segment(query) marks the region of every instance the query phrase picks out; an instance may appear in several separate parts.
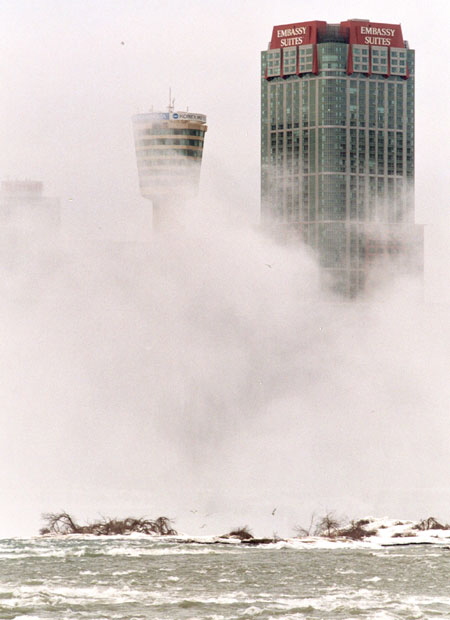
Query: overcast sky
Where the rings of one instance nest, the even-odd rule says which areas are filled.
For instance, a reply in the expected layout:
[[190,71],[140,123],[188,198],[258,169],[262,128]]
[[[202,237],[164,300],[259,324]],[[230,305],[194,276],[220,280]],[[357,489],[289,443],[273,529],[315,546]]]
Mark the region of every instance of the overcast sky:
[[200,208],[220,210],[222,218],[240,224],[233,233],[209,217],[209,226],[163,245],[157,238],[145,248],[106,258],[88,244],[85,252],[64,257],[26,233],[8,238],[2,248],[6,275],[0,282],[2,401],[0,534],[36,533],[40,512],[64,508],[90,518],[102,513],[159,516],[159,509],[179,518],[178,526],[188,528],[192,508],[210,512],[232,509],[215,527],[233,527],[265,510],[264,533],[271,534],[273,501],[279,505],[280,533],[287,534],[297,518],[308,520],[309,511],[333,508],[402,516],[424,517],[428,508],[448,521],[448,348],[450,341],[447,307],[425,310],[411,303],[407,286],[392,290],[387,305],[359,310],[299,305],[314,289],[316,266],[303,250],[293,254],[247,232],[259,220],[259,179],[260,51],[266,49],[274,25],[319,19],[335,23],[355,17],[402,25],[404,36],[416,52],[416,199],[418,222],[426,225],[427,302],[450,302],[449,131],[448,108],[450,86],[446,54],[450,8],[447,2],[391,0],[347,2],[343,10],[330,0],[299,4],[298,0],[166,0],[0,0],[0,178],[42,180],[46,194],[60,197],[63,210],[62,234],[70,248],[72,239],[151,240],[149,204],[139,196],[131,120],[133,113],[166,108],[171,86],[176,108],[207,114],[208,123],[202,172]]

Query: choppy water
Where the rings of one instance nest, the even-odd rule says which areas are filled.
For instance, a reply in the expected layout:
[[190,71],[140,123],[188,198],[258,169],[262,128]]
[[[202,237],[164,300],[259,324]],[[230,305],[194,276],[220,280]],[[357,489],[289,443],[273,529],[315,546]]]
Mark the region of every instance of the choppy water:
[[0,540],[0,619],[59,619],[120,620],[269,619],[342,619],[369,618],[381,620],[397,618],[413,619],[450,618],[450,551],[442,547],[408,547],[377,549],[336,549],[250,548],[231,546],[157,542],[147,538],[84,538]]

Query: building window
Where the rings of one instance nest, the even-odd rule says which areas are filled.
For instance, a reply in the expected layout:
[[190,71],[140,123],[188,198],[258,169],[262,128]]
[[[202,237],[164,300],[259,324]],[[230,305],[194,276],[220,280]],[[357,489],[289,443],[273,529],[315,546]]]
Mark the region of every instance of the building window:
[[312,72],[313,66],[313,45],[306,45],[298,47],[299,53],[299,73],[308,73]]
[[280,50],[272,50],[267,53],[267,77],[273,77],[280,76],[281,64],[281,57]]
[[288,47],[283,49],[283,75],[295,74],[297,70],[297,47]]
[[388,47],[376,47],[372,47],[371,56],[372,63],[371,64],[371,72],[386,75],[388,72]]
[[352,49],[353,71],[356,72],[368,73],[369,69],[369,51],[368,46],[358,45],[353,45]]
[[407,75],[406,50],[401,48],[391,48],[390,53],[391,75],[397,75],[402,76]]

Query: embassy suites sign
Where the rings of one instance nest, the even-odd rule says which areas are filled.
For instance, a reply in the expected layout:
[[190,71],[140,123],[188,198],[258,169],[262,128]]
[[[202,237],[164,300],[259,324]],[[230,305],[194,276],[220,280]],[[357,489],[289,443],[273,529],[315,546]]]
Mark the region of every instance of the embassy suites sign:
[[317,42],[317,29],[318,25],[326,26],[326,22],[305,22],[276,26],[274,27],[272,33],[272,38],[270,44],[270,49],[276,49],[288,47],[305,45]]
[[[404,46],[402,33],[400,25],[374,23],[362,20],[348,20],[350,21],[340,23],[339,28],[341,35],[348,36],[347,42],[351,44],[402,47]],[[275,49],[313,44],[318,42],[318,31],[326,31],[327,23],[323,21],[313,21],[309,22],[295,23],[273,27],[270,49]]]
[[293,27],[281,27],[276,29],[276,40],[279,48],[302,45],[310,43],[310,26],[295,26]]
[[404,47],[404,44],[401,27],[400,25],[372,23],[368,22],[349,21],[342,25],[348,26],[350,31],[350,44],[371,45],[393,47]]
[[361,35],[364,35],[364,40],[365,44],[379,45],[386,46],[390,46],[393,38],[395,34],[395,29],[391,28],[384,28],[370,27],[363,26],[361,29]]

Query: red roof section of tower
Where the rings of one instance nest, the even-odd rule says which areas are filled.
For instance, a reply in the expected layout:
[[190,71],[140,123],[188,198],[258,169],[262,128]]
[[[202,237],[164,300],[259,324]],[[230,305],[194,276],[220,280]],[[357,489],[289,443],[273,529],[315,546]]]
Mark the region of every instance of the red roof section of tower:
[[270,49],[277,49],[287,47],[312,44],[317,43],[317,34],[318,28],[326,26],[326,21],[310,21],[277,26],[273,27],[272,38],[270,44]]
[[349,43],[359,45],[371,45],[392,47],[396,47],[400,48],[404,47],[404,41],[402,33],[401,25],[395,24],[378,23],[361,20],[349,20],[341,23],[341,29],[349,28]]
[[[349,44],[364,45],[371,45],[404,48],[404,41],[400,24],[392,24],[371,22],[368,20],[348,20],[340,23],[341,31],[348,29],[349,35]],[[328,22],[322,21],[307,21],[275,26],[273,28],[269,49],[278,49],[286,47],[314,44],[318,43],[318,30],[326,28]]]

